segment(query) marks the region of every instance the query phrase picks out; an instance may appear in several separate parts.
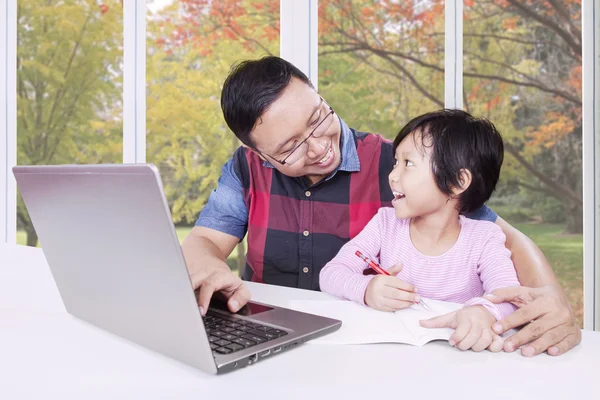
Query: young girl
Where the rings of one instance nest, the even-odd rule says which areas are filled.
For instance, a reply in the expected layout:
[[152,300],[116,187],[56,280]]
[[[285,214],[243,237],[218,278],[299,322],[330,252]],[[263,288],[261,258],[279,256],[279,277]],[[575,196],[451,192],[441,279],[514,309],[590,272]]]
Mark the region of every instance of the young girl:
[[[400,131],[393,144],[396,164],[389,176],[389,183],[394,195],[393,208],[381,208],[360,234],[343,246],[335,258],[324,267],[320,274],[320,287],[322,291],[384,311],[395,311],[419,302],[421,297],[461,303],[466,306],[455,313],[420,323],[429,328],[448,326],[456,329],[449,343],[463,350],[472,349],[476,351],[487,349],[498,351],[502,348],[502,340],[490,331],[492,324],[513,312],[515,307],[508,303],[496,305],[481,297],[499,288],[519,284],[502,229],[492,222],[472,220],[465,216],[481,207],[490,197],[498,181],[503,157],[503,143],[500,134],[488,120],[475,118],[461,110],[443,110],[419,116],[411,121]],[[355,254],[357,250],[381,265],[390,275],[363,275],[368,265]]]

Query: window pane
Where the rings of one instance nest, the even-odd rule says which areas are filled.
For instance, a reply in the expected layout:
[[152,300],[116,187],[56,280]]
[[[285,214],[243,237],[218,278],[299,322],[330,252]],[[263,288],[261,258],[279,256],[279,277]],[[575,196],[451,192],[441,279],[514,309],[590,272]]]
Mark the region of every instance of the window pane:
[[[103,163],[122,162],[122,83],[123,21],[121,0],[18,0],[17,62],[17,164],[22,165]],[[35,246],[39,242],[22,200],[19,194],[18,205],[18,226],[17,243]]]
[[374,1],[358,0],[346,1],[320,0],[319,5],[319,90],[349,126],[360,130],[377,133],[392,138],[407,121],[419,114],[444,107],[444,2],[439,0],[425,1]]
[[[238,140],[225,124],[220,107],[220,92],[231,65],[237,61],[269,55],[279,55],[279,0],[237,1],[164,0],[148,2],[147,31],[147,160],[160,168],[169,205],[181,241],[192,228],[210,193],[216,186],[223,165],[239,145]],[[245,252],[243,242],[230,258],[230,266],[235,269],[244,264]]]
[[464,94],[465,108],[476,115],[488,117],[499,129],[505,139],[505,158],[500,185],[489,204],[498,214],[533,239],[541,248],[566,291],[580,326],[583,318],[582,251],[582,110],[581,85],[582,74],[581,51],[581,1],[495,1],[466,1],[464,19]]

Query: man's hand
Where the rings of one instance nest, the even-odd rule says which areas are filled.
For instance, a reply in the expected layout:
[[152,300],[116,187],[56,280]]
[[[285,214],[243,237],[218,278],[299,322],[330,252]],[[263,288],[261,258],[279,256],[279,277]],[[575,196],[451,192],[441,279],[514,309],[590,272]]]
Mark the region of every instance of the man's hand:
[[365,292],[365,302],[368,306],[381,311],[392,312],[401,309],[407,308],[420,301],[420,296],[416,294],[416,290],[413,285],[402,280],[396,276],[402,269],[402,264],[398,264],[387,270],[390,276],[382,275],[375,276],[369,283]]
[[212,295],[218,293],[227,300],[228,307],[231,312],[236,312],[249,301],[251,294],[239,277],[232,272],[226,262],[226,258],[233,250],[239,241],[239,238],[208,228],[195,226],[183,242],[182,249],[186,264],[194,290],[198,289],[198,301],[201,313],[204,316],[208,308]]
[[449,340],[449,344],[463,351],[469,349],[478,352],[488,349],[493,352],[497,352],[502,350],[503,342],[502,338],[492,332],[491,327],[496,320],[492,313],[482,306],[469,306],[447,314],[430,319],[420,321],[421,326],[428,328],[451,328],[456,330]]
[[215,269],[207,275],[201,276],[192,273],[191,277],[194,288],[199,288],[198,295],[198,303],[200,308],[201,316],[205,315],[211,300],[212,296],[218,292],[226,299],[229,310],[234,313],[244,306],[251,299],[251,293],[243,283],[241,279],[228,269]]
[[555,286],[546,286],[538,288],[532,288],[520,286],[499,289],[484,297],[494,303],[510,302],[519,308],[515,312],[492,326],[495,333],[501,334],[511,329],[527,324],[522,330],[506,339],[504,346],[504,351],[511,352],[523,345],[520,354],[530,357],[545,351],[550,355],[555,356],[562,354],[571,349],[581,341],[581,332],[576,323],[565,295],[561,289]]

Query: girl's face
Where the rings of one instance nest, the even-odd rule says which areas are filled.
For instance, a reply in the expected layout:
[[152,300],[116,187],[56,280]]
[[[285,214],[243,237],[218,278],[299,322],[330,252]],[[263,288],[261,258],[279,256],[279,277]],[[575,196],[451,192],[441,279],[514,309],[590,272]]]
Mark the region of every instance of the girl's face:
[[395,165],[389,176],[389,183],[395,198],[392,202],[397,217],[403,219],[427,216],[435,213],[449,205],[448,200],[449,196],[442,193],[436,185],[432,171],[430,154],[432,149],[430,145],[423,146],[420,132],[413,132],[401,141],[395,152]]

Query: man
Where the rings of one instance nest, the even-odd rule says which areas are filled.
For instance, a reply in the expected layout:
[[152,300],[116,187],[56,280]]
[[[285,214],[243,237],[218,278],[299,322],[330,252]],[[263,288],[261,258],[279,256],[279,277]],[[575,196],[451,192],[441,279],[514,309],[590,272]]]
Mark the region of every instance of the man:
[[[242,276],[246,280],[317,290],[319,271],[348,240],[357,235],[381,206],[389,206],[393,197],[386,180],[393,166],[392,145],[377,135],[363,133],[350,129],[315,90],[305,75],[291,64],[278,57],[267,57],[262,59],[240,63],[231,72],[224,84],[221,101],[225,121],[243,144],[224,166],[217,188],[211,195],[195,226],[184,242],[183,251],[194,288],[199,288],[198,300],[201,312],[205,313],[212,295],[217,291],[228,300],[229,309],[234,313],[250,299],[250,293],[239,277],[233,275],[225,260],[241,239],[248,233],[247,262]],[[566,298],[542,253],[532,241],[484,206],[469,217],[494,221],[502,228],[522,287],[501,289],[488,298],[494,302],[510,301],[522,308],[492,327],[497,334],[528,323],[525,327],[505,342],[504,351],[513,351],[523,344],[522,354],[528,357],[546,351],[559,356],[582,340]],[[435,322],[442,326],[450,324],[450,318],[441,317]]]

